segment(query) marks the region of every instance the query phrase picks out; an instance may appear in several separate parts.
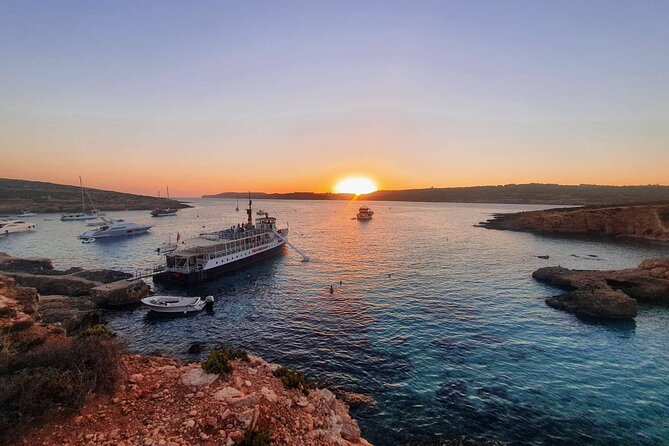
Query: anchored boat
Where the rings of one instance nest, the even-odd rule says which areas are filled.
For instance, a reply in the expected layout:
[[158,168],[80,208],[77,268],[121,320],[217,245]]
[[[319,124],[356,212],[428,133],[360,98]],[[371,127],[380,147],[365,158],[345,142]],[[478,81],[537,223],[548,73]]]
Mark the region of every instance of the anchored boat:
[[96,239],[116,237],[136,235],[146,233],[152,227],[149,225],[138,224],[121,220],[108,219],[101,217],[104,220],[105,224],[96,229],[87,231],[80,235],[78,238],[83,240],[92,239]]
[[37,229],[35,224],[26,222],[22,220],[0,220],[0,235],[6,235],[11,233],[15,233],[33,231]]
[[214,299],[213,296],[208,296],[204,299],[197,297],[162,296],[152,296],[141,299],[141,302],[152,311],[163,313],[185,313],[199,311],[203,309],[207,303],[213,303]]
[[253,222],[252,201],[249,196],[249,206],[247,210],[247,222],[220,231],[203,233],[194,238],[184,240],[184,247],[174,252],[166,253],[164,269],[154,277],[154,282],[188,283],[201,282],[238,269],[242,267],[279,254],[286,243],[295,249],[303,256],[305,261],[309,258],[287,241],[288,228],[277,229],[276,219],[266,214]]
[[356,216],[357,220],[371,220],[374,213],[371,209],[365,206],[359,207],[359,211]]
[[[82,204],[82,212],[79,212],[62,214],[60,218],[61,221],[68,221],[87,220],[98,219],[102,214],[97,210],[95,208],[90,197],[84,187],[82,181],[81,176],[79,177],[80,183],[81,196]],[[88,195],[89,200],[91,201],[92,209],[87,211],[86,208],[85,195]]]

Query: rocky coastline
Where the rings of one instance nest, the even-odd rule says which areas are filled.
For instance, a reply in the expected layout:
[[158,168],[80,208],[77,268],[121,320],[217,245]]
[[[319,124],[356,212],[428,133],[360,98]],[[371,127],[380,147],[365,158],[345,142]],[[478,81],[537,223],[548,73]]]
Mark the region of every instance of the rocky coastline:
[[669,204],[654,204],[652,205],[605,206],[592,206],[572,208],[562,208],[506,214],[497,214],[487,221],[480,222],[478,226],[490,229],[533,232],[543,234],[570,235],[620,236],[659,241],[669,241]]
[[[143,281],[128,281],[123,273],[109,270],[54,270],[50,260],[41,258],[27,259],[0,253],[0,394],[0,444],[79,445],[126,445],[161,446],[258,444],[365,446],[370,444],[362,438],[357,422],[349,416],[348,405],[331,391],[306,382],[302,375],[243,352],[225,359],[214,356],[220,350],[212,349],[209,358],[224,362],[222,369],[214,372],[201,363],[189,363],[166,357],[134,355],[126,352],[102,324],[104,309],[135,304],[151,290]],[[88,359],[69,368],[68,361],[78,361],[79,350]],[[89,382],[91,374],[98,377],[81,390],[79,380]],[[18,434],[13,424],[29,423]],[[360,395],[350,394],[351,401],[360,403]],[[102,387],[99,383],[105,376],[110,383]],[[80,369],[97,366],[97,372]],[[41,391],[51,402],[44,403]]]
[[563,289],[566,293],[546,298],[545,303],[551,307],[572,313],[581,318],[597,320],[616,320],[633,319],[637,314],[637,302],[669,306],[669,258],[644,260],[637,268],[618,270],[573,270],[557,266],[537,269],[532,275],[535,280]]

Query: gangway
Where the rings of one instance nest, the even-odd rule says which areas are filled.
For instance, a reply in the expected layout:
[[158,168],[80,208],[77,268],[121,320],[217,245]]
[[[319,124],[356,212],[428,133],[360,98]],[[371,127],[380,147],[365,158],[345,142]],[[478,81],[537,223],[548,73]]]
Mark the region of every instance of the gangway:
[[302,260],[303,262],[307,262],[311,259],[306,254],[290,242],[285,238],[278,232],[276,231],[271,231],[289,246],[302,256]]

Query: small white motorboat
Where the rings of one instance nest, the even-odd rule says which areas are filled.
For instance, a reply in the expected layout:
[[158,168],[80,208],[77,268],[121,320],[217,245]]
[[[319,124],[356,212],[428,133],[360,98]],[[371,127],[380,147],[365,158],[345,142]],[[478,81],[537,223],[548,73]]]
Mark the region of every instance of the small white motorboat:
[[22,210],[21,214],[20,214],[16,217],[22,218],[29,217],[33,217],[37,216],[37,214],[26,210]]
[[212,303],[214,300],[213,296],[208,296],[204,299],[197,297],[165,296],[152,296],[141,299],[142,303],[152,311],[163,313],[185,313],[199,311],[203,309],[207,303]]
[[82,241],[83,244],[88,244],[93,243],[95,242],[95,238],[86,238],[82,239]]

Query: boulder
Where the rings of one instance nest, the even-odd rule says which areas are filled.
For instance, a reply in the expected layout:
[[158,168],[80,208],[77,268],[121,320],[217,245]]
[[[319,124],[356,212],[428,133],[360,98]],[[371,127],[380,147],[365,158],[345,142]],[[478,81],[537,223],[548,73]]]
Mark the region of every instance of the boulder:
[[14,257],[4,252],[0,252],[0,269],[6,271],[24,272],[33,273],[48,270],[52,270],[53,266],[51,260],[47,258],[39,258],[35,257],[23,258]]
[[636,300],[630,297],[621,291],[602,289],[595,289],[584,291],[574,291],[563,294],[559,296],[550,297],[545,300],[546,304],[553,308],[563,310],[585,319],[608,320],[618,320],[634,318],[637,314],[637,309]]
[[101,311],[94,302],[87,297],[74,297],[59,295],[42,295],[40,298],[39,311],[43,322],[61,327],[70,335],[93,325],[101,323],[102,319],[102,315]]
[[113,308],[134,305],[140,303],[141,299],[149,295],[150,291],[150,287],[142,280],[126,281],[128,280],[120,280],[111,283],[100,285],[90,289],[90,294],[91,298],[99,307],[106,308]]
[[183,374],[181,379],[183,384],[187,386],[192,387],[208,386],[212,384],[219,376],[218,374],[209,374],[204,371],[200,366],[196,368],[192,369]]

